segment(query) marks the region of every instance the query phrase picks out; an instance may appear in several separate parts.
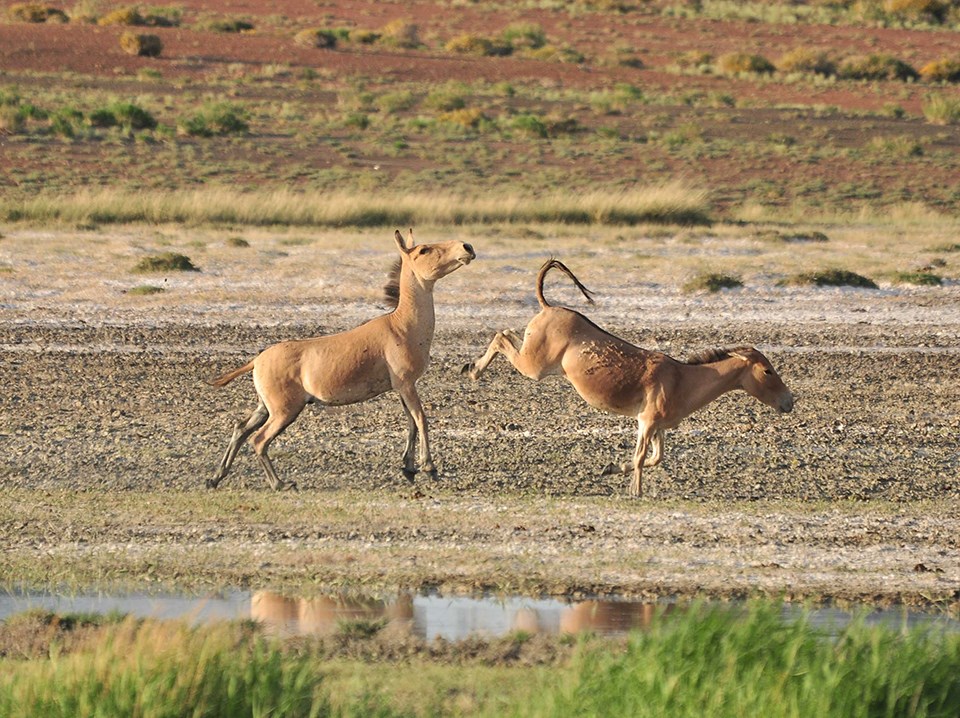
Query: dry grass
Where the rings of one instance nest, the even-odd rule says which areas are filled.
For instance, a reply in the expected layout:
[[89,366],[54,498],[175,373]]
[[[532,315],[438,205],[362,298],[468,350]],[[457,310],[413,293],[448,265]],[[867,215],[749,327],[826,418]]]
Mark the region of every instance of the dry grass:
[[18,202],[0,200],[0,215],[8,221],[16,220],[103,223],[147,222],[152,223],[182,222],[187,224],[222,223],[248,225],[343,226],[388,226],[416,224],[478,224],[528,222],[558,222],[580,224],[636,224],[646,222],[702,224],[708,221],[708,202],[706,192],[677,183],[616,193],[600,192],[576,194],[558,193],[535,197],[512,195],[465,196],[434,194],[416,194],[364,196],[351,193],[292,192],[285,190],[253,194],[217,189],[162,193],[111,191],[85,191],[73,195],[36,197]]

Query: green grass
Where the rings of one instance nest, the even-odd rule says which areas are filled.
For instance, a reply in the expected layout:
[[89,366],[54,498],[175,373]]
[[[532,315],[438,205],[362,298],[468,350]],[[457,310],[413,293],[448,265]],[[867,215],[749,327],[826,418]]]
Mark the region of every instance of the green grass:
[[[29,716],[181,716],[186,705],[194,716],[431,716],[435,715],[548,717],[620,715],[723,718],[730,716],[870,718],[874,716],[955,716],[960,696],[960,635],[853,623],[833,634],[812,624],[807,616],[786,620],[777,603],[753,603],[743,607],[690,607],[659,618],[648,631],[633,633],[627,641],[582,638],[572,651],[545,651],[530,663],[521,658],[534,637],[526,635],[503,644],[511,649],[490,666],[488,651],[444,650],[416,655],[395,651],[392,658],[376,658],[384,644],[379,632],[358,631],[338,637],[340,655],[357,655],[356,660],[332,657],[328,643],[297,640],[285,643],[266,638],[257,627],[246,621],[191,629],[184,624],[129,620],[97,629],[68,650],[25,660],[0,660],[0,715],[18,718]],[[397,639],[400,647],[415,645],[415,639]]]
[[634,634],[625,653],[591,652],[578,665],[571,680],[550,710],[532,710],[531,715],[562,715],[703,716],[842,716],[849,718],[860,716],[954,715],[960,698],[960,635],[938,636],[921,632],[904,634],[892,629],[870,628],[858,622],[829,640],[805,619],[783,623],[775,605],[755,605],[741,618],[734,609],[714,609],[676,621],[659,621],[650,633]]

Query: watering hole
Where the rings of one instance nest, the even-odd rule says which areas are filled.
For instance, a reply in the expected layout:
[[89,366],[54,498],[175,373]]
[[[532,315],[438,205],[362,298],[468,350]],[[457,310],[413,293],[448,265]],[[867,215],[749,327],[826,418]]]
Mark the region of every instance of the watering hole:
[[[519,631],[552,635],[590,633],[613,637],[648,628],[691,603],[610,598],[571,601],[558,598],[530,598],[518,596],[445,596],[431,592],[398,592],[388,597],[362,597],[340,594],[301,598],[268,591],[233,591],[205,597],[166,594],[86,595],[61,595],[37,593],[9,593],[0,595],[0,621],[29,610],[44,610],[57,613],[120,614],[159,620],[186,620],[198,625],[221,621],[251,619],[261,623],[269,633],[283,637],[333,634],[344,622],[359,621],[380,622],[428,641],[438,637],[453,642],[475,636],[495,638]],[[896,607],[877,608],[866,604],[806,608],[808,620],[815,626],[828,631],[839,630],[857,617],[869,624],[883,624],[898,628],[927,628],[937,631],[960,631],[960,618],[941,613]],[[784,604],[781,611],[785,621],[800,617],[805,610],[796,604]],[[738,606],[737,601],[723,605]]]

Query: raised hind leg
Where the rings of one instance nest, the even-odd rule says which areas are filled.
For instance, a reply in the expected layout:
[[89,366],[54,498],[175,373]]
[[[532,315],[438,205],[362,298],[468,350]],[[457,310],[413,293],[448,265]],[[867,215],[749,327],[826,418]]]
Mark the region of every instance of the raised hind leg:
[[506,329],[505,331],[496,333],[485,353],[479,358],[466,364],[461,368],[460,373],[468,375],[472,380],[478,380],[480,376],[486,369],[492,360],[499,354],[503,354],[509,358],[508,351],[515,355],[519,352],[519,347],[515,346],[509,335],[513,333]]
[[476,381],[497,354],[502,354],[521,374],[535,380],[539,380],[548,374],[563,373],[559,367],[545,362],[542,353],[543,343],[539,334],[529,335],[522,340],[511,329],[497,332],[484,355],[476,360],[463,366],[460,373],[468,375]]
[[261,400],[255,409],[246,417],[240,420],[235,424],[231,440],[220,464],[219,470],[213,478],[206,481],[207,488],[215,489],[229,471],[243,442],[267,421],[269,413]]
[[284,488],[296,489],[296,484],[292,482],[285,483],[279,479],[267,453],[270,444],[278,436],[297,418],[306,404],[304,400],[291,405],[276,407],[270,414],[268,419],[258,431],[252,436],[251,443],[266,476],[268,482],[274,490],[280,490]]

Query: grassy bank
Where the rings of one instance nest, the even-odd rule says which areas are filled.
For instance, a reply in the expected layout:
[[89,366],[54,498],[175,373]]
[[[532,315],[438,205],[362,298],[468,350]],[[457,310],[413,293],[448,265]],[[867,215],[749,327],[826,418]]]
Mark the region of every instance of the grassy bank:
[[[953,716],[960,697],[960,636],[852,624],[835,636],[815,627],[805,618],[784,622],[777,604],[763,603],[741,608],[704,608],[674,613],[626,640],[583,639],[572,650],[548,652],[543,660],[523,648],[535,639],[522,633],[498,641],[515,648],[491,660],[489,652],[452,651],[438,644],[422,642],[402,655],[383,650],[391,641],[410,647],[412,638],[387,638],[375,631],[340,631],[334,638],[280,641],[265,637],[254,624],[236,623],[192,629],[180,624],[126,621],[93,629],[83,642],[51,642],[46,654],[25,659],[0,661],[0,715],[9,716],[266,716],[376,715],[381,716],[471,715],[556,716],[586,715],[681,716]],[[2,627],[6,639],[19,628],[16,617]]]
[[442,225],[511,223],[630,224],[647,223],[700,224],[709,223],[707,193],[678,184],[669,184],[628,191],[582,193],[550,192],[537,196],[511,193],[465,196],[446,193],[332,193],[313,191],[297,192],[285,190],[247,193],[215,188],[186,191],[129,192],[118,190],[82,191],[74,194],[37,196],[18,200],[0,200],[0,218],[6,221],[59,222],[78,224],[103,224],[140,222],[159,223],[314,226],[319,227],[352,226],[356,227],[435,224]]

